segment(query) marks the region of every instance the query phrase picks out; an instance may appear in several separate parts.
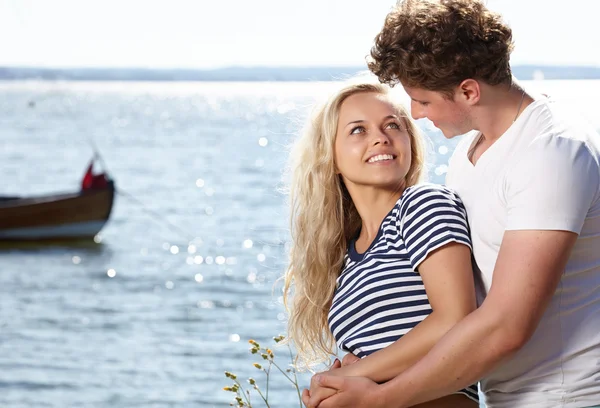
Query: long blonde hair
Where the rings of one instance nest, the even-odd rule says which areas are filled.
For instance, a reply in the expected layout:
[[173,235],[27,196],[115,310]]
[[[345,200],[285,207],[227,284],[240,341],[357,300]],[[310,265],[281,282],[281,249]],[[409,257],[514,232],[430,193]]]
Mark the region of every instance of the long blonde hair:
[[334,156],[334,146],[340,108],[343,102],[352,95],[359,93],[374,93],[386,95],[404,122],[411,139],[411,166],[406,177],[406,187],[419,183],[424,173],[424,145],[420,133],[402,105],[394,102],[389,94],[390,88],[376,81],[364,81],[358,82],[347,82],[324,103],[316,107],[304,131],[294,145],[290,156],[289,169],[291,178],[289,192],[292,242],[289,263],[284,279],[284,303],[289,313],[288,338],[295,345],[300,362],[307,367],[324,361],[335,352],[335,341],[328,327],[327,317],[336,286],[336,280],[341,273],[349,240],[355,237],[361,225],[361,219],[341,178],[336,172]]

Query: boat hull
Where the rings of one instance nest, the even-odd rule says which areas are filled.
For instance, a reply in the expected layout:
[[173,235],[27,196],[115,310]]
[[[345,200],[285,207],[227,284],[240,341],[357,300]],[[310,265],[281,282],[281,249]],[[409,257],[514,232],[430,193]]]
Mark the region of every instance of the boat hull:
[[103,227],[111,214],[114,198],[114,184],[109,182],[108,187],[103,189],[87,190],[71,194],[63,194],[29,198],[20,198],[0,201],[0,240],[39,240],[62,239],[80,239],[93,238]]

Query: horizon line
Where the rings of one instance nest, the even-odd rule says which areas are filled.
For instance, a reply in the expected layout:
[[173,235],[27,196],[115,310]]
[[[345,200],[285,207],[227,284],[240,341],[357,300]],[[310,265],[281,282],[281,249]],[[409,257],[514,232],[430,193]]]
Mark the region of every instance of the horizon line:
[[[233,69],[337,69],[361,69],[368,70],[367,66],[348,64],[314,65],[255,65],[249,64],[225,65],[214,67],[171,67],[149,66],[125,66],[121,67],[111,66],[62,66],[58,65],[54,66],[20,65],[8,65],[0,64],[0,69],[26,69],[49,70],[141,70],[164,71],[213,71]],[[510,65],[512,68],[521,67],[552,68],[600,69],[600,65],[582,64],[563,64],[541,63],[518,63]]]

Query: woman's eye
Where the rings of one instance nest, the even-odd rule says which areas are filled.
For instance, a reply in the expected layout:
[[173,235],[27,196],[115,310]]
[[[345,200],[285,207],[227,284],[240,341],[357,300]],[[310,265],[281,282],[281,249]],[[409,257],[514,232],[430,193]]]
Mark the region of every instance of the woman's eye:
[[351,134],[357,134],[365,132],[365,128],[362,126],[358,126],[353,128],[352,129],[350,133]]
[[401,129],[400,125],[398,123],[392,122],[387,125],[388,128],[397,129]]

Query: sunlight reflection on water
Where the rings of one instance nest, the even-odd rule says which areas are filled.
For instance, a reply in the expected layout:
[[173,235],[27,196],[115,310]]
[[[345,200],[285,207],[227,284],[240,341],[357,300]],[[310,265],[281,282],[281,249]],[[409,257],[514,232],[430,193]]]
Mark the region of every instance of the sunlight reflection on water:
[[[253,338],[265,345],[272,344],[272,337],[284,331],[284,315],[280,296],[281,282],[273,286],[284,270],[288,240],[287,210],[281,189],[287,150],[311,103],[336,85],[331,83],[106,83],[100,82],[0,82],[0,109],[4,114],[0,126],[4,138],[0,157],[3,179],[2,194],[38,194],[75,189],[92,154],[88,140],[94,140],[119,188],[141,201],[144,207],[118,195],[110,223],[97,238],[96,245],[2,248],[3,272],[0,276],[0,371],[0,406],[95,406],[225,406],[231,397],[220,389],[229,384],[222,371],[231,370],[242,376],[256,375],[246,340]],[[600,119],[593,108],[600,81],[548,81],[528,84],[575,105],[600,130]],[[447,141],[427,120],[418,122],[432,141],[430,179],[442,183],[456,140]],[[274,381],[273,400],[286,401],[292,390],[283,381]]]

